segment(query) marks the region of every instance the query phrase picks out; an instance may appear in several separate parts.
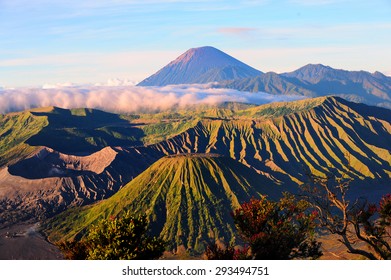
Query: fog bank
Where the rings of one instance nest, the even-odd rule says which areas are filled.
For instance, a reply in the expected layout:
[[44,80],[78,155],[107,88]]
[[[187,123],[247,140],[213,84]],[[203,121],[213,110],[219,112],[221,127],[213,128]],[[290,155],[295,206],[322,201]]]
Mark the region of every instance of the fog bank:
[[80,87],[74,86],[39,89],[26,88],[22,89],[4,89],[0,91],[0,113],[5,113],[17,111],[21,111],[33,108],[53,106],[64,108],[90,108],[99,109],[111,112],[129,113],[154,111],[161,111],[173,108],[184,108],[190,105],[204,104],[211,105],[229,101],[262,104],[280,101],[291,101],[303,98],[299,96],[278,96],[260,92],[256,93],[242,92],[231,89],[211,88],[210,85],[197,85],[173,85],[161,87],[148,87],[128,86],[114,87],[102,86]]

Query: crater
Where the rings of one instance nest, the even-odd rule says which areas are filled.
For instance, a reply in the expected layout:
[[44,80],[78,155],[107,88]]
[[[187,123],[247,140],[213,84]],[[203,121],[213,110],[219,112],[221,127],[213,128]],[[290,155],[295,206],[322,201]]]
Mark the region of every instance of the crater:
[[18,176],[29,179],[40,179],[54,177],[72,177],[89,174],[100,174],[112,163],[118,153],[110,147],[106,147],[99,151],[85,156],[70,155],[58,152],[48,147],[44,147],[36,153],[29,157],[9,166],[8,171],[11,175]]

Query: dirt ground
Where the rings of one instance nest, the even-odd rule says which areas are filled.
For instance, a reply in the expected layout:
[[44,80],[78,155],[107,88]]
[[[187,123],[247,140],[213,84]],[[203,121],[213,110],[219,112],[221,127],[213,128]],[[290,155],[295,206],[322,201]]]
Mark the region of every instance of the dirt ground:
[[39,224],[26,224],[13,225],[12,227],[0,229],[0,260],[56,260],[63,259],[62,255],[56,246],[46,241],[43,235],[37,231]]

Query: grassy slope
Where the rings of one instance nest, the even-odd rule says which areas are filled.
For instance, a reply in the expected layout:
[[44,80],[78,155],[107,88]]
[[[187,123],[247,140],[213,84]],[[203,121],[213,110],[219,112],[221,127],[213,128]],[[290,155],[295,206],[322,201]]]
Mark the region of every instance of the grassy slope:
[[38,133],[48,124],[47,118],[43,116],[36,116],[27,111],[26,112],[15,114],[0,115],[0,167],[8,163],[11,163],[17,159],[25,157],[35,150],[36,148],[30,146],[25,143],[29,138]]
[[278,197],[278,192],[270,181],[248,168],[229,158],[200,155],[181,155],[183,156],[166,157],[158,161],[113,196],[92,206],[80,209],[72,209],[58,216],[50,222],[48,231],[50,239],[55,241],[61,238],[71,238],[84,231],[89,226],[101,218],[107,218],[112,215],[116,216],[126,209],[130,209],[136,214],[146,214],[151,222],[152,232],[169,241],[171,249],[183,245],[187,248],[192,248],[201,252],[206,241],[210,239],[223,239],[228,242],[235,238],[235,231],[230,212],[239,206],[241,202],[247,201],[252,197],[258,197],[260,193],[269,195],[273,198]]

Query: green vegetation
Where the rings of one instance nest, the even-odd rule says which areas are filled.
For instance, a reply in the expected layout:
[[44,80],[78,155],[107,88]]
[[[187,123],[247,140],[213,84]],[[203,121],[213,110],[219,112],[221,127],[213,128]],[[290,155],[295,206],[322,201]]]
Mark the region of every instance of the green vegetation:
[[127,211],[122,217],[112,217],[100,221],[98,225],[92,226],[85,238],[79,241],[74,240],[59,243],[58,245],[67,259],[111,260],[123,260],[140,259],[142,260],[159,258],[164,253],[165,241],[154,237],[149,237],[147,234],[148,223],[145,217],[135,218]]
[[141,128],[145,135],[146,136],[142,139],[145,144],[154,144],[168,139],[178,134],[182,133],[196,125],[198,121],[197,119],[193,119],[183,118],[185,119],[172,120],[168,121],[168,120],[164,121],[164,120],[149,124],[142,127]]
[[[2,167],[29,155],[41,146],[48,146],[59,152],[88,154],[105,146],[122,146],[116,149],[116,157],[107,167],[108,172],[93,174],[84,171],[82,180],[69,177],[62,181],[58,188],[65,191],[59,196],[48,197],[47,192],[30,189],[23,194],[27,198],[35,196],[51,202],[48,207],[58,207],[60,199],[63,207],[67,207],[79,199],[66,193],[70,191],[96,200],[98,191],[113,185],[121,190],[110,198],[87,207],[71,209],[55,218],[45,225],[52,241],[79,239],[102,219],[120,215],[128,210],[135,215],[146,215],[151,233],[169,241],[168,248],[173,250],[183,247],[202,253],[209,241],[230,243],[238,240],[234,220],[227,214],[252,197],[260,198],[262,194],[268,194],[270,198],[277,197],[286,187],[292,192],[307,179],[305,170],[311,169],[316,176],[324,176],[332,171],[338,174],[344,173],[357,184],[377,184],[380,189],[390,182],[391,174],[391,141],[391,111],[348,102],[338,98],[328,97],[287,103],[278,103],[259,106],[231,103],[214,108],[208,106],[153,114],[143,114],[124,116],[86,109],[68,110],[53,108],[0,116],[0,158]],[[28,213],[43,211],[38,206],[23,197],[23,202],[12,202],[19,212]],[[3,200],[2,209],[7,209],[10,202]],[[348,170],[344,164],[348,159],[352,165]],[[28,207],[37,207],[29,212],[25,212]],[[365,188],[367,194],[373,191],[369,188]]]
[[17,159],[25,157],[35,150],[35,148],[30,146],[25,143],[29,138],[38,133],[46,126],[48,125],[48,121],[46,117],[36,116],[29,112],[25,112],[18,114],[14,114],[0,115],[0,167]]
[[124,115],[119,115],[92,109],[74,109],[68,110],[55,107],[41,108],[19,113],[12,113],[0,116],[0,164],[4,164],[13,159],[25,156],[35,150],[30,146],[46,146],[63,153],[89,153],[97,151],[107,146],[137,146],[153,144],[163,141],[184,132],[193,127],[203,118],[231,118],[235,112],[253,105],[226,103],[217,108],[210,106],[196,106],[187,110],[182,110],[152,114]]
[[127,120],[118,115],[91,109],[78,109],[68,110],[57,108],[53,108],[53,110],[48,112],[33,112],[34,115],[47,117],[49,125],[37,134],[28,139],[27,143],[34,146],[46,146],[58,151],[65,153],[92,152],[99,150],[107,146],[129,146],[142,144],[141,139],[144,135],[142,131],[134,126]]
[[150,230],[153,235],[160,235],[161,239],[168,240],[168,249],[176,249],[182,246],[200,253],[204,251],[206,242],[210,240],[222,240],[226,242],[235,241],[236,230],[230,212],[239,207],[241,203],[248,200],[252,197],[259,197],[261,193],[276,197],[279,191],[270,181],[243,165],[229,158],[206,155],[181,155],[164,158],[158,161],[110,198],[94,205],[83,208],[71,209],[57,216],[46,225],[46,230],[51,241],[66,240],[81,237],[91,225],[95,224],[101,219],[119,215],[124,211],[130,211],[135,215],[145,214],[150,224]]
[[298,101],[292,102],[277,102],[269,104],[259,106],[247,109],[242,111],[237,114],[243,116],[255,118],[271,118],[271,117],[275,118],[288,115],[294,113],[299,113],[305,111],[311,110],[320,105],[329,97],[319,97],[321,98],[306,99]]

